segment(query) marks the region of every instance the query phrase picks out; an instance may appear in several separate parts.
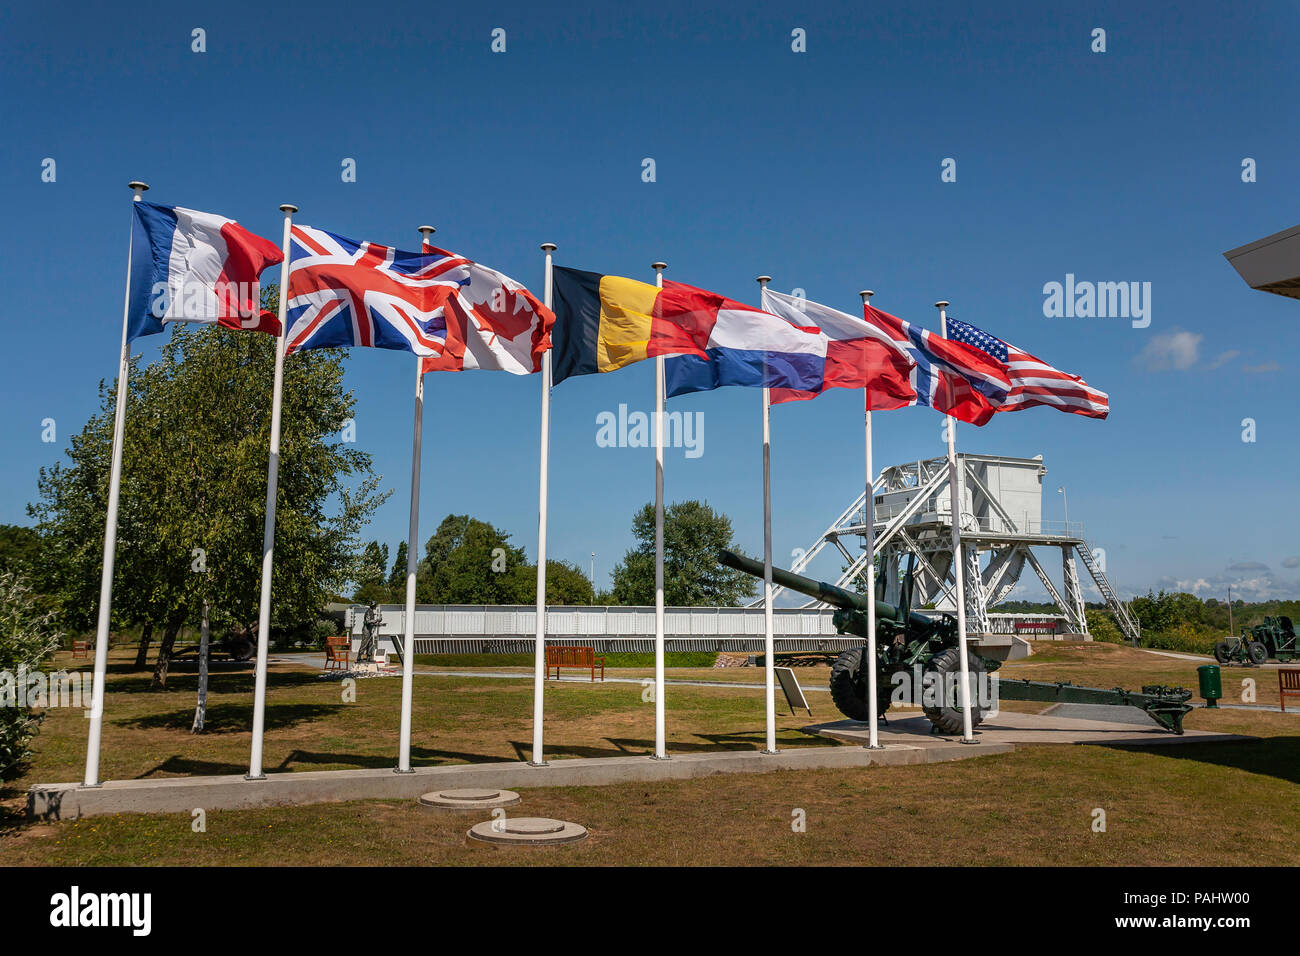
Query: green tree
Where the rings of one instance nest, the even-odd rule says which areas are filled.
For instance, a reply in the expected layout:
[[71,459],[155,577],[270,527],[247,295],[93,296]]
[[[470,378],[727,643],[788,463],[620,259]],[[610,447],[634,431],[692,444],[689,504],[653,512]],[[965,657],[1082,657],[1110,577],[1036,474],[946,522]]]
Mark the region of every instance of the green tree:
[[28,575],[36,568],[40,549],[40,539],[37,530],[27,526],[0,524],[0,573],[7,572]]
[[17,707],[17,681],[25,678],[25,674],[37,671],[59,643],[61,635],[53,628],[53,611],[42,611],[36,597],[23,579],[8,570],[0,573],[0,780],[12,779],[22,773],[31,753],[30,743],[37,731],[44,712],[35,713],[28,707]]
[[[595,597],[589,578],[576,564],[558,560],[547,560],[546,593],[548,606],[587,606],[594,603]],[[519,564],[512,572],[511,603],[529,605],[535,605],[537,564]]]
[[[731,521],[726,515],[715,511],[705,502],[689,500],[668,505],[664,517],[664,550],[665,604],[672,606],[734,606],[754,594],[754,581],[750,576],[718,564],[716,557],[717,551],[724,548],[736,551]],[[613,572],[613,597],[619,605],[653,605],[655,597],[655,514],[653,504],[646,504],[635,514],[632,529],[637,545],[628,551]]]
[[355,582],[358,586],[353,596],[353,600],[358,603],[367,604],[372,600],[385,603],[390,597],[387,579],[388,546],[377,541],[371,541],[364,549],[357,568]]
[[[155,686],[165,686],[168,661],[180,627],[197,621],[203,598],[211,601],[214,623],[249,631],[257,619],[275,340],[271,336],[222,328],[176,326],[154,364],[131,373],[114,586],[113,624],[151,624],[165,631],[155,671]],[[358,574],[358,532],[384,499],[368,455],[339,441],[339,431],[352,415],[353,397],[342,388],[343,351],[311,350],[287,358],[285,368],[272,604],[272,633],[309,630],[325,602]],[[45,566],[53,578],[68,627],[89,629],[96,613],[115,390],[101,383],[101,408],[71,442],[67,463],[40,471],[40,500],[28,509],[39,522]],[[274,287],[264,297],[264,304],[275,306]]]
[[[404,540],[398,544],[391,570],[388,575],[387,582],[390,601],[401,602],[405,600],[408,553],[408,543]],[[417,579],[419,569],[417,565]]]
[[528,566],[523,548],[510,545],[508,534],[483,521],[464,515],[448,515],[426,543],[425,552],[429,573],[423,588],[417,577],[417,598],[422,603],[445,604],[518,604],[521,572],[517,569]]

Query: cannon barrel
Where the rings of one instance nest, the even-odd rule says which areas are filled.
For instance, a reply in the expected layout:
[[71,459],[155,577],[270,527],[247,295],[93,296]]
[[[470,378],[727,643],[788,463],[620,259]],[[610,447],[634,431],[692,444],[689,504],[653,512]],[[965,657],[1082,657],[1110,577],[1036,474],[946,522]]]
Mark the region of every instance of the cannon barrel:
[[[840,609],[866,611],[869,597],[830,584],[805,577],[790,571],[773,566],[772,579],[774,583],[824,602]],[[719,563],[760,579],[764,577],[764,563],[739,555],[727,550],[720,550],[717,556]],[[875,605],[877,619],[902,623],[902,615],[898,607],[876,600]],[[924,626],[930,623],[926,618],[916,615],[909,615]]]

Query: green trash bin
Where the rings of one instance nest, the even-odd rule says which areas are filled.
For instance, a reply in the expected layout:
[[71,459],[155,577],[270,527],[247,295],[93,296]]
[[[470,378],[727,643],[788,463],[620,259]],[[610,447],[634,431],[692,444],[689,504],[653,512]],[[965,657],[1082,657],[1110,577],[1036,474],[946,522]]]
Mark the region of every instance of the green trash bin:
[[1206,706],[1210,708],[1217,708],[1217,702],[1222,696],[1221,670],[1218,664],[1208,664],[1197,667],[1200,694],[1207,702]]

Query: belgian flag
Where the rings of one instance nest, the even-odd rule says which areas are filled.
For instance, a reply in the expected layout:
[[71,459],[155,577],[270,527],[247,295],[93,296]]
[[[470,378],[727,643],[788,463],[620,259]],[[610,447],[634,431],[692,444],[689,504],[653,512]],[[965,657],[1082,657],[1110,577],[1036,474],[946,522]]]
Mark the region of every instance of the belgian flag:
[[556,384],[573,375],[610,372],[641,360],[662,355],[694,355],[707,359],[705,349],[717,318],[719,297],[678,283],[666,283],[664,288],[632,279],[555,266],[553,277],[553,300],[556,319],[552,332],[552,381]]

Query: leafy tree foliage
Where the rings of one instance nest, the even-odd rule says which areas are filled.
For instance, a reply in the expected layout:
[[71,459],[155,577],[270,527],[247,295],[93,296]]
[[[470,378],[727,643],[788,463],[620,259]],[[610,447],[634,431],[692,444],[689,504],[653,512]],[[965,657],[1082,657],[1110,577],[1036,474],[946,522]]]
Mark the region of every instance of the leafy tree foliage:
[[[507,533],[484,521],[465,515],[448,515],[426,543],[425,554],[417,569],[417,598],[421,603],[530,605],[536,602],[536,565],[527,561],[524,549],[511,544]],[[556,606],[590,605],[595,599],[588,577],[575,564],[556,560],[547,560],[547,603]],[[400,575],[396,564],[390,581],[397,581],[394,600],[403,600],[405,583],[405,556],[399,547]]]
[[388,546],[377,541],[371,541],[365,548],[359,561],[355,579],[358,586],[352,599],[358,603],[367,604],[373,599],[376,603],[389,601],[391,596],[387,578]]
[[[204,597],[212,602],[214,625],[249,630],[257,619],[275,341],[271,336],[216,327],[175,326],[159,360],[144,369],[133,366],[129,394],[114,584],[113,625],[152,624],[165,630],[155,683],[165,683],[167,658],[181,625],[196,622]],[[352,414],[353,397],[342,388],[343,352],[314,349],[286,358],[277,507],[272,628],[281,632],[310,629],[320,607],[358,573],[357,534],[384,499],[368,455],[340,441],[338,433]],[[40,501],[29,507],[42,538],[42,572],[57,594],[68,627],[89,630],[96,616],[116,387],[100,382],[101,408],[72,440],[67,463],[40,470]],[[265,297],[273,306],[275,289]]]
[[[389,601],[404,601],[407,571],[408,551],[407,541],[403,540],[398,545],[391,570],[388,575],[387,584],[390,596]],[[417,581],[419,567],[417,565]]]
[[59,643],[60,635],[54,630],[53,611],[42,611],[36,597],[23,579],[9,571],[0,572],[0,675],[0,716],[0,780],[12,779],[22,773],[31,753],[30,745],[44,713],[33,713],[30,708],[16,706],[16,694],[20,668],[27,673],[37,671]]
[[[716,554],[719,549],[739,550],[734,542],[731,521],[726,515],[715,511],[705,502],[689,500],[668,505],[664,518],[664,550],[665,604],[672,606],[734,606],[753,595],[755,586],[750,576],[718,564]],[[653,504],[646,504],[634,515],[633,532],[638,544],[627,552],[613,572],[613,597],[619,605],[653,605],[655,597],[655,513]]]
[[426,591],[421,593],[417,582],[417,598],[423,603],[448,604],[516,604],[520,568],[528,565],[524,549],[509,544],[509,535],[488,523],[466,515],[447,515],[425,545],[425,558],[429,571]]
[[35,567],[39,558],[40,542],[39,535],[35,528],[18,525],[0,524],[0,573],[29,574]]

